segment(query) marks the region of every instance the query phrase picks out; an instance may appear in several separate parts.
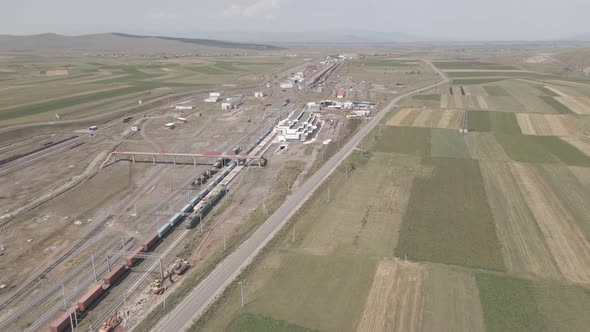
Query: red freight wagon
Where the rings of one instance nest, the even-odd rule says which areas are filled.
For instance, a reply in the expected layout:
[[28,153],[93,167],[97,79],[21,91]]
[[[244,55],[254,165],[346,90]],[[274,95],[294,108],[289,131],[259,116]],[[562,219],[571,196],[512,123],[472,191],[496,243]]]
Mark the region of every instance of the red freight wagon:
[[150,249],[154,247],[154,245],[158,242],[159,238],[157,234],[154,234],[153,237],[150,238],[144,241],[142,244],[143,251],[150,251]]
[[50,326],[50,331],[53,332],[60,332],[68,330],[71,328],[71,321],[72,320],[73,321],[75,317],[74,316],[75,312],[77,309],[77,307],[74,307],[70,308],[58,318],[51,323]]
[[104,290],[102,284],[100,284],[95,286],[91,289],[78,301],[77,306],[79,311],[82,312],[86,311],[94,302],[95,300],[103,294]]
[[104,284],[108,286],[109,286],[117,282],[126,271],[126,266],[124,265],[120,265],[112,269],[104,278]]
[[132,267],[137,260],[139,258],[135,257],[140,253],[144,251],[144,248],[141,246],[135,250],[128,256],[126,257],[126,261],[125,265],[128,267]]

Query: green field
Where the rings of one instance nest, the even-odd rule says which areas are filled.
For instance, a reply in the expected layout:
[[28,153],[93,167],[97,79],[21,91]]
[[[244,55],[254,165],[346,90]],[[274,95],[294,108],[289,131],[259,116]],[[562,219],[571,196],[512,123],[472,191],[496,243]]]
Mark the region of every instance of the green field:
[[369,289],[376,265],[375,261],[365,257],[345,256],[321,256],[296,254],[286,256],[283,260],[279,269],[266,285],[256,293],[255,298],[248,303],[248,310],[260,315],[267,316],[301,325],[306,327],[323,331],[341,331],[350,330],[362,312],[364,302],[358,300],[365,297]]
[[518,68],[507,65],[485,62],[468,62],[470,61],[460,62],[457,61],[453,62],[438,62],[438,61],[434,64],[439,68],[444,70],[447,69],[469,69],[478,70],[476,69],[485,70],[513,70]]
[[478,274],[476,279],[480,294],[481,301],[484,313],[484,319],[487,332],[523,331],[541,331],[545,330],[543,320],[538,310],[531,283],[524,280],[487,274]]
[[395,252],[398,257],[407,257],[413,260],[442,263],[499,270],[505,270],[492,216],[483,184],[478,162],[473,160],[447,159],[426,159],[426,164],[434,166],[434,173],[429,177],[415,179],[400,235],[400,239]]
[[468,124],[469,129],[479,132],[493,131],[499,133],[522,134],[514,113],[502,112],[472,111],[469,111]]
[[415,99],[420,100],[435,101],[439,101],[440,99],[440,95],[438,94],[432,94],[428,95],[416,95],[412,97]]
[[558,112],[564,114],[576,114],[572,111],[566,106],[561,103],[552,96],[540,96],[540,98]]
[[452,83],[456,85],[477,85],[497,82],[505,80],[505,78],[483,78],[477,79],[479,78],[473,79],[469,79],[465,78],[467,79],[453,79]]
[[491,96],[509,96],[508,92],[501,87],[499,86],[484,86],[485,91]]
[[577,149],[568,143],[554,136],[531,136],[497,133],[496,137],[508,155],[515,161],[539,163],[563,163],[567,165],[576,166],[590,167],[590,157]]
[[380,152],[391,152],[415,155],[422,156],[426,156],[430,155],[430,128],[397,127],[389,126],[383,130],[382,135],[376,144],[374,150]]
[[282,332],[313,332],[318,330],[308,329],[300,326],[288,323],[284,321],[272,319],[273,318],[259,316],[248,313],[244,313],[231,323],[227,330],[229,332],[275,332],[273,331]]
[[[76,112],[86,116],[114,110],[114,103],[110,108],[107,104],[115,99],[125,98],[129,104],[143,98],[138,93],[155,93],[156,89],[167,88],[169,94],[191,90],[193,91],[220,87],[224,84],[250,85],[263,80],[262,74],[282,67],[295,61],[279,56],[259,56],[232,58],[201,57],[188,59],[139,58],[106,58],[94,59],[81,56],[48,57],[23,55],[12,58],[0,58],[0,77],[6,79],[0,82],[0,125],[55,120],[55,113],[63,114],[63,119],[79,118]],[[11,71],[4,74],[1,70]],[[99,108],[95,103],[102,103]]]
[[431,129],[431,149],[430,157],[446,158],[469,159],[470,157],[468,149],[463,135],[457,132],[457,130],[438,129]]

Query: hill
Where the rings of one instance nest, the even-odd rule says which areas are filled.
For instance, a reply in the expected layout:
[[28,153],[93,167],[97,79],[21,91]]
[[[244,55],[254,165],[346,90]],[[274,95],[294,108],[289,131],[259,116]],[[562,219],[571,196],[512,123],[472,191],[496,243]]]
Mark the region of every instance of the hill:
[[270,45],[242,43],[237,43],[207,39],[199,39],[153,36],[141,36],[118,33],[113,33],[73,36],[67,36],[49,33],[47,34],[24,36],[0,35],[0,52],[29,52],[50,51],[121,53],[132,53],[136,54],[157,53],[223,53],[229,50],[252,51],[265,51],[280,50],[281,48]]

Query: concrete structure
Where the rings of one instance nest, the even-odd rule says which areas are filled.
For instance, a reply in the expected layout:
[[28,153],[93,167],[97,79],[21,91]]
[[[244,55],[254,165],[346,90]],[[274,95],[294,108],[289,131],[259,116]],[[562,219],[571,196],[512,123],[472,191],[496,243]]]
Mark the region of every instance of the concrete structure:
[[131,131],[135,132],[139,131],[139,127],[137,126],[132,126],[131,129]]
[[221,153],[217,152],[189,153],[173,153],[164,151],[158,152],[145,152],[127,151],[118,149],[111,153],[105,161],[105,163],[110,159],[113,163],[122,160],[128,160],[134,163],[139,162],[163,163],[184,164],[192,164],[195,166],[199,164],[208,164],[212,165],[216,163],[221,159],[230,160],[237,160],[241,163],[248,164],[255,162],[260,166],[265,165],[265,159],[261,156],[257,156],[253,153],[249,154]]
[[168,129],[174,129],[176,124],[175,122],[173,122],[165,124],[165,127]]
[[186,104],[182,104],[180,105],[175,105],[175,109],[178,110],[190,110],[194,109],[194,106],[192,105]]
[[321,110],[321,104],[313,102],[309,102],[307,105],[309,111],[312,112],[320,112]]
[[265,93],[261,91],[258,91],[254,93],[254,96],[258,98],[262,98],[265,97]]
[[221,99],[221,93],[219,92],[210,92],[208,97],[203,101],[208,102],[214,102],[212,103],[219,102]]
[[293,88],[294,84],[290,82],[282,82],[284,83],[280,83],[280,88],[283,89],[289,89]]
[[319,116],[311,112],[307,111],[298,110],[290,113],[286,119],[279,121],[273,132],[277,133],[277,139],[280,141],[304,141],[318,129],[319,120]]

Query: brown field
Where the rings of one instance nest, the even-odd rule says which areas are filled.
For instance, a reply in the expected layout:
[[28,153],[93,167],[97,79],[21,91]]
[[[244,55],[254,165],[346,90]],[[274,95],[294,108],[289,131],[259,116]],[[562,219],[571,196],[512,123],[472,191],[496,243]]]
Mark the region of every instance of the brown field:
[[468,93],[473,96],[481,96],[485,97],[489,96],[485,89],[480,85],[471,85],[469,86],[464,86],[464,88],[466,91]]
[[585,137],[585,130],[580,124],[579,119],[574,116],[567,115],[545,114],[535,114],[519,113],[515,115],[522,132],[526,135],[549,136],[580,137]]
[[449,95],[445,94],[441,94],[440,107],[442,108],[446,108],[448,107],[448,103]]
[[499,69],[445,69],[444,71],[449,73],[456,72],[488,72],[492,73],[497,72],[517,72],[515,73],[522,72],[530,72],[526,70],[512,69],[503,69],[497,70]]
[[584,283],[590,283],[590,245],[577,225],[576,220],[563,205],[560,200],[534,168],[530,165],[515,163],[510,165],[511,171],[517,179],[518,186],[523,193],[528,205],[536,220],[539,227],[544,235],[550,250],[558,266],[565,278],[573,282]]
[[422,265],[415,263],[385,260],[379,263],[357,331],[420,331],[423,297],[423,282],[425,273]]
[[563,97],[555,97],[555,99],[562,103],[572,111],[578,114],[590,114],[590,98],[580,97],[565,96]]
[[471,158],[481,160],[511,160],[497,140],[495,136],[491,133],[471,133],[465,136],[466,142]]
[[51,70],[47,70],[46,73],[47,76],[62,76],[69,75],[69,71],[66,69],[53,69]]
[[564,139],[564,140],[589,156],[590,156],[590,140],[585,138],[575,138],[567,137],[562,139]]
[[479,95],[481,96],[475,96],[475,97],[480,109],[484,109],[485,110],[489,109],[489,106],[485,98],[486,97]]
[[502,244],[502,249],[507,269],[512,272],[528,274],[557,279],[560,275],[559,270],[546,243],[542,233],[537,225],[534,217],[528,206],[521,189],[518,185],[517,180],[506,162],[481,162],[480,166],[488,199],[494,218],[498,235]]
[[388,125],[390,125],[407,126],[413,122],[417,115],[413,110],[414,109],[406,108],[401,110],[388,120]]
[[388,121],[388,125],[397,126],[401,126],[422,127],[431,128],[454,129],[459,127],[462,112],[454,110],[440,110],[414,109],[403,109]]
[[422,331],[463,331],[467,332],[478,331],[485,331],[482,310],[479,298],[479,291],[475,282],[475,278],[470,274],[457,271],[451,267],[437,265],[427,266],[427,271],[424,283],[424,298],[422,322]]
[[[464,100],[465,96],[463,96],[459,93],[456,93],[452,96],[454,96],[454,107],[456,108],[463,109],[464,107]],[[456,90],[458,90],[457,88]]]
[[566,106],[572,111],[578,114],[590,114],[590,99],[586,96],[580,95],[575,93],[571,93],[560,88],[557,88],[553,86],[545,85],[545,89],[546,88],[559,95],[555,99]]

